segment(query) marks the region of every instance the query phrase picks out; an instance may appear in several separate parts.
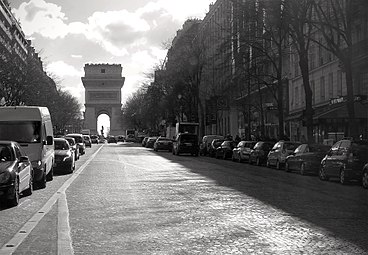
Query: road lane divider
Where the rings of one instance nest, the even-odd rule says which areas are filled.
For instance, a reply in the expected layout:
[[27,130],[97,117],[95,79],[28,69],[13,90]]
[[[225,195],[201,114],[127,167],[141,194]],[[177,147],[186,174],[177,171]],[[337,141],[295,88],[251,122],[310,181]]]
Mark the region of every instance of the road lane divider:
[[78,168],[70,178],[56,191],[44,205],[41,209],[36,212],[20,229],[0,250],[0,255],[8,255],[13,254],[26,238],[39,223],[42,219],[51,209],[54,204],[60,199],[59,205],[61,205],[61,210],[58,211],[58,254],[68,255],[74,253],[72,246],[72,242],[70,234],[69,216],[69,212],[66,201],[66,190],[74,181],[84,170],[96,156],[103,147],[103,144],[82,166]]

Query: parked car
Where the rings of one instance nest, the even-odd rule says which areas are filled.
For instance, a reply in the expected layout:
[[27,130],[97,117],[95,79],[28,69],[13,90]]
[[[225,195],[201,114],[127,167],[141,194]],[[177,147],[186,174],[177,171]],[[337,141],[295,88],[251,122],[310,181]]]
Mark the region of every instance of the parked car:
[[259,166],[266,163],[268,154],[270,150],[271,150],[275,143],[271,141],[261,141],[257,142],[251,151],[249,159],[249,162],[250,164],[254,163]]
[[188,153],[192,155],[197,156],[199,155],[198,135],[191,133],[179,133],[176,137],[173,143],[173,147],[172,152],[175,155],[179,155],[182,153]]
[[0,141],[0,196],[4,196],[9,206],[17,206],[19,203],[19,198],[21,193],[24,195],[31,195],[33,191],[33,169],[31,163],[29,159],[20,147],[19,144],[13,141]]
[[214,157],[216,156],[216,150],[224,141],[224,139],[215,139],[211,142],[208,152],[209,156]]
[[70,137],[65,137],[65,138],[68,142],[71,148],[72,148],[74,152],[75,160],[78,160],[80,158],[79,147],[78,143],[76,143],[74,138]]
[[211,142],[215,139],[224,139],[224,137],[220,135],[206,135],[205,137],[204,135],[200,144],[200,155],[208,155],[210,150]]
[[107,138],[107,142],[110,143],[117,143],[117,138],[115,136],[109,135]]
[[290,154],[295,151],[295,149],[302,143],[298,142],[286,141],[280,140],[282,141],[277,142],[268,154],[267,161],[266,163],[267,167],[274,166],[276,166],[276,169],[281,169],[281,167],[285,164],[286,158]]
[[85,150],[86,148],[85,143],[83,137],[83,135],[81,134],[74,133],[72,134],[68,134],[64,137],[71,137],[75,139],[76,143],[78,143],[79,151],[80,155],[84,155],[85,154]]
[[121,135],[120,135],[117,137],[117,141],[120,142],[125,142],[125,136]]
[[91,148],[92,147],[92,143],[91,139],[89,135],[83,135],[83,137],[85,144],[86,147],[90,147]]
[[236,142],[234,141],[230,141],[226,140],[225,142],[224,140],[220,146],[216,148],[216,153],[215,157],[218,158],[227,159],[232,157],[233,149],[235,148],[236,144]]
[[143,147],[145,147],[148,139],[150,138],[148,137],[144,137],[144,139],[143,139],[141,144],[142,144]]
[[245,161],[249,162],[251,151],[257,142],[255,141],[240,141],[237,145],[233,150],[232,155],[232,160],[240,162]]
[[285,164],[285,171],[289,172],[293,170],[298,170],[302,176],[308,173],[314,174],[318,175],[320,163],[323,158],[329,150],[331,146],[320,144],[302,144],[295,149],[295,150],[291,155],[287,156]]
[[337,177],[341,184],[346,184],[350,180],[354,179],[357,180],[361,180],[363,175],[362,171],[364,166],[367,162],[368,158],[368,141],[355,141],[348,139],[344,139],[335,143],[328,152],[322,160],[319,172],[319,178],[322,180],[327,180],[332,177]]
[[368,189],[368,163],[366,163],[363,168],[362,175],[362,184],[363,188]]
[[171,139],[164,137],[158,137],[154,144],[154,149],[155,151],[162,150],[168,150],[170,153],[172,150],[172,145],[173,143]]
[[132,134],[130,134],[126,136],[125,141],[128,142],[135,142],[136,140],[135,136]]
[[54,171],[60,173],[71,173],[74,171],[75,167],[75,159],[74,150],[69,146],[69,142],[66,139],[62,138],[54,138],[55,146],[55,156]]
[[154,144],[156,140],[158,137],[154,136],[155,137],[149,137],[146,143],[145,147],[148,148],[153,148],[154,146]]
[[97,135],[91,135],[90,138],[91,138],[91,142],[95,144],[98,144],[99,142],[99,136]]

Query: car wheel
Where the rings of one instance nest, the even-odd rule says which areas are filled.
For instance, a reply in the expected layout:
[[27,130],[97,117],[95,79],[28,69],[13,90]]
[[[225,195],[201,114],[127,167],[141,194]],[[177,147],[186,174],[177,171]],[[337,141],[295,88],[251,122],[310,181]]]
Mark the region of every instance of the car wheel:
[[22,193],[26,196],[28,196],[32,195],[33,191],[33,173],[31,170],[29,184],[28,188]]
[[17,177],[14,182],[14,185],[7,191],[13,193],[12,196],[12,198],[8,199],[8,205],[12,207],[15,206],[17,206],[19,203],[19,181]]
[[346,185],[348,181],[345,174],[345,166],[343,166],[340,170],[339,180],[341,184],[345,185],[345,183]]
[[328,179],[328,178],[325,172],[325,167],[326,166],[322,165],[319,170],[319,179],[323,181],[327,181]]
[[260,158],[258,156],[256,159],[256,165],[259,166],[261,165]]
[[281,169],[280,163],[278,159],[276,162],[276,169],[279,170]]
[[305,163],[301,163],[300,168],[300,173],[301,175],[305,175]]
[[368,170],[366,170],[368,169],[364,170],[362,177],[362,184],[363,188],[368,189]]
[[289,165],[287,161],[285,164],[285,170],[286,172],[290,172]]
[[[53,168],[52,166],[49,172],[46,176],[46,181],[52,181],[53,179]],[[46,169],[46,166],[45,167]]]
[[267,158],[266,166],[269,167],[270,167],[270,163],[268,159]]

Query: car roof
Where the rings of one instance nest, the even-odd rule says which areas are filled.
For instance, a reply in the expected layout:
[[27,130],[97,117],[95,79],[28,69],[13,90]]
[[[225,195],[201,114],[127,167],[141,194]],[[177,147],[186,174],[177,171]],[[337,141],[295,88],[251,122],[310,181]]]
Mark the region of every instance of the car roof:
[[78,133],[71,133],[69,134],[65,135],[67,136],[84,136],[82,134]]

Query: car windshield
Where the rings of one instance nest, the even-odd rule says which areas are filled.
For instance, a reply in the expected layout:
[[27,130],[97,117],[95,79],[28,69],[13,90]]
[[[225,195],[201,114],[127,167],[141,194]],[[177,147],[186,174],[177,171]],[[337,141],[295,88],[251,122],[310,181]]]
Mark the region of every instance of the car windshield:
[[67,137],[71,137],[75,139],[76,143],[83,143],[83,141],[82,137],[78,136],[67,135],[69,136]]
[[184,142],[197,142],[198,137],[196,135],[192,135],[186,134],[181,136],[181,140]]
[[69,148],[68,142],[65,140],[56,140],[55,138],[55,150],[68,150]]
[[12,161],[14,160],[13,156],[11,152],[12,150],[10,146],[11,145],[8,145],[0,144],[0,162],[5,161]]
[[19,143],[37,143],[41,142],[41,122],[37,121],[16,121],[12,122],[0,122],[0,140],[10,140],[15,141]]
[[75,145],[75,140],[72,138],[66,138],[67,142],[68,141],[71,146]]
[[300,144],[296,143],[285,143],[285,148],[286,150],[290,150],[294,151]]

